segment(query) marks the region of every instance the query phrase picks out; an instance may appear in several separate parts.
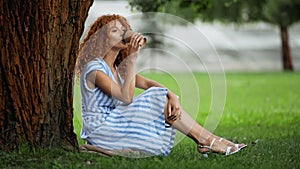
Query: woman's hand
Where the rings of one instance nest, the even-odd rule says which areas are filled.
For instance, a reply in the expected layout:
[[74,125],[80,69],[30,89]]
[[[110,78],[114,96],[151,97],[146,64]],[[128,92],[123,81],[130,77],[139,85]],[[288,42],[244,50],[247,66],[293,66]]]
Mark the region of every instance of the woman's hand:
[[[167,98],[166,110],[165,118],[167,118],[169,120],[174,121],[181,118],[180,116],[181,116],[182,109],[177,96],[172,92],[169,90],[168,89]],[[164,86],[160,84],[155,81],[147,79],[140,75],[136,75],[136,87],[146,90],[154,86],[159,87],[163,87],[164,89]]]
[[181,106],[178,99],[176,95],[172,93],[173,94],[168,94],[168,101],[167,105],[168,117],[167,115],[168,120],[170,120],[174,121],[178,119],[180,119],[181,113]]
[[136,33],[133,35],[132,36],[129,43],[129,55],[133,56],[137,56],[138,51],[140,47],[140,43],[143,41],[144,37],[138,33]]
[[117,91],[116,94],[112,95],[127,104],[131,104],[134,94],[135,87],[136,81],[135,76],[136,78],[135,67],[136,59],[138,54],[139,48],[139,41],[144,38],[140,35],[141,34],[135,33],[131,38],[129,44],[128,43],[129,51],[129,55],[123,59],[121,63],[118,66],[118,71],[125,82],[121,85],[117,85],[115,86],[119,86],[114,89],[111,90],[113,91]]

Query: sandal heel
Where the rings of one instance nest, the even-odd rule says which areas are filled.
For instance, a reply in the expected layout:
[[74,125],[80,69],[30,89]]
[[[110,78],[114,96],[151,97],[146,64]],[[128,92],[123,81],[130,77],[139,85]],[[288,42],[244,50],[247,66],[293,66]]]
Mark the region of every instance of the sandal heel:
[[[210,146],[204,146],[200,144],[197,145],[198,149],[198,150],[202,155],[203,157],[207,158],[209,153],[212,149],[212,147],[215,141],[216,141],[214,138],[211,142]],[[206,152],[200,152],[199,149],[203,149],[201,148],[205,148],[209,150]]]

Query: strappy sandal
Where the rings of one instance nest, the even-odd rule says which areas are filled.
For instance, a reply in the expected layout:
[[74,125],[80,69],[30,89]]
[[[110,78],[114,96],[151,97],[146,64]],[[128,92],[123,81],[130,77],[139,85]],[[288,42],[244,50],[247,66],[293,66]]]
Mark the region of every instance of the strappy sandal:
[[[234,146],[235,148],[240,150],[247,147],[247,145],[245,144],[234,144]],[[219,142],[223,142],[221,141],[225,138],[221,138],[220,137]],[[241,145],[243,146],[240,146]]]
[[[197,145],[198,149],[198,150],[203,156],[204,157],[208,157],[209,152],[212,150],[212,147],[214,143],[216,140],[217,139],[213,139],[210,144],[210,146],[205,146],[201,144],[199,144]],[[209,150],[205,152],[200,152],[199,149],[200,148],[201,149],[205,148]]]
[[[212,150],[212,147],[216,140],[215,138],[211,141],[210,146],[205,146],[201,144],[199,144],[197,145],[198,149],[199,152],[204,156],[202,157],[208,157],[209,152],[213,151]],[[244,145],[241,147],[238,146],[241,144],[236,144],[233,146],[227,146],[227,147],[224,154],[226,156],[231,155],[236,153],[247,146],[248,145]],[[208,151],[203,152],[199,151],[199,149],[201,149],[204,148],[208,149]],[[233,148],[237,149],[234,151],[232,151],[232,147]],[[223,139],[218,140],[221,142],[222,140]]]

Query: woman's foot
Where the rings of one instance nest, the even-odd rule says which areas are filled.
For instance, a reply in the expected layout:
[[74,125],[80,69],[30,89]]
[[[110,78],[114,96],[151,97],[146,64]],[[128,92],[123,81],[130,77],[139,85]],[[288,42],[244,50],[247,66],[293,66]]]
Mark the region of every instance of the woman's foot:
[[210,141],[210,145],[206,145],[198,144],[198,145],[197,149],[199,153],[203,154],[203,156],[207,157],[209,152],[212,152],[227,155],[233,154],[241,150],[241,149],[246,147],[246,145],[242,143],[243,144],[235,144],[225,139],[220,139],[214,138]]
[[217,138],[217,140],[221,143],[223,143],[228,146],[236,147],[238,149],[243,149],[243,148],[247,147],[247,145],[243,143],[237,144],[234,143],[226,139],[222,138]]

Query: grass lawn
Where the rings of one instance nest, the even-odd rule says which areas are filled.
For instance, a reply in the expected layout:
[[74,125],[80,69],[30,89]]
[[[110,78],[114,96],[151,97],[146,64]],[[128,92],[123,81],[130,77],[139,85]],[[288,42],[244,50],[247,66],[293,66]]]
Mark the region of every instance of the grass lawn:
[[[300,168],[300,73],[278,73],[226,73],[226,102],[223,114],[214,133],[231,140],[248,144],[247,148],[236,154],[229,156],[225,156],[213,154],[207,158],[202,157],[196,150],[195,144],[189,139],[185,138],[173,148],[169,156],[165,157],[129,158],[118,156],[111,158],[102,157],[96,154],[69,152],[58,150],[41,149],[31,152],[24,147],[20,151],[9,154],[0,151],[0,157],[1,161],[0,168],[96,168],[122,169],[125,168],[134,169],[147,168],[151,169],[172,168],[178,168],[182,169],[187,168],[262,168]],[[197,73],[195,76],[200,93],[200,99],[197,121],[202,124],[204,123],[209,111],[211,98],[211,91],[208,75]],[[181,88],[172,77],[164,74],[157,74],[153,73],[144,75],[159,81],[180,95]],[[75,114],[74,123],[75,131],[79,136],[80,126],[79,120]],[[188,110],[195,105],[193,103],[182,100],[184,108]],[[193,88],[190,88],[191,96],[193,96]],[[79,137],[78,139],[80,144],[84,143]],[[185,75],[179,75],[184,79]],[[189,79],[185,79],[189,84]]]

